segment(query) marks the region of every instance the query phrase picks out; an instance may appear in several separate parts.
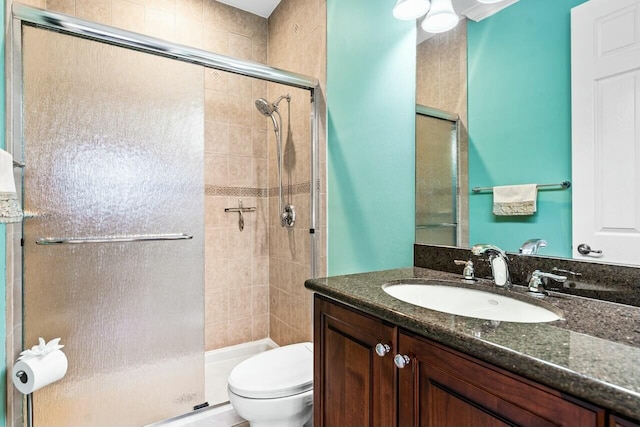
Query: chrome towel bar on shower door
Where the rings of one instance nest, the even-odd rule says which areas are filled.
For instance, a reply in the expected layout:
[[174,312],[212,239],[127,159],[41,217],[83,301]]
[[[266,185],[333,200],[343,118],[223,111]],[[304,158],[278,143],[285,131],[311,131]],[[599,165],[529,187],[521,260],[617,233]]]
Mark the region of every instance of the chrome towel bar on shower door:
[[185,240],[192,239],[193,235],[189,235],[182,233],[184,234],[169,234],[147,235],[118,236],[108,237],[84,238],[80,239],[76,238],[67,239],[61,238],[43,238],[36,240],[36,245],[48,245],[71,244],[109,243],[128,242],[151,241],[180,240]]

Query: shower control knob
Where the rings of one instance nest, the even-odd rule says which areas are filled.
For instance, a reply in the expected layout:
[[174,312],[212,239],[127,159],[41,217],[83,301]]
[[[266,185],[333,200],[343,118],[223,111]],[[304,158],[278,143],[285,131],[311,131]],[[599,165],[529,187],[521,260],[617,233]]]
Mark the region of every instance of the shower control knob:
[[410,358],[406,355],[397,354],[394,358],[394,363],[397,367],[401,369],[407,366],[410,362]]
[[375,351],[378,356],[383,357],[391,351],[391,347],[387,344],[383,343],[377,343],[375,347]]

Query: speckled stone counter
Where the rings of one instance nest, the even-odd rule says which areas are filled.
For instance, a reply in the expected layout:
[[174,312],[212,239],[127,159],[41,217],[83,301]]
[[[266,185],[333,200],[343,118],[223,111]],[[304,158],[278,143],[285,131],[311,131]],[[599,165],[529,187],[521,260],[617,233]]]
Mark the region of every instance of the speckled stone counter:
[[305,284],[307,288],[445,345],[556,389],[608,409],[613,412],[640,421],[640,308],[631,306],[554,293],[544,299],[543,304],[550,304],[563,311],[565,319],[547,323],[528,324],[490,321],[444,313],[420,307],[395,299],[382,290],[382,285],[393,281],[419,278],[450,281],[453,285],[492,291],[517,293],[518,299],[529,298],[535,304],[536,300],[524,294],[524,288],[516,287],[511,291],[502,291],[483,279],[476,285],[463,285],[460,275],[416,267],[410,268],[306,280]]

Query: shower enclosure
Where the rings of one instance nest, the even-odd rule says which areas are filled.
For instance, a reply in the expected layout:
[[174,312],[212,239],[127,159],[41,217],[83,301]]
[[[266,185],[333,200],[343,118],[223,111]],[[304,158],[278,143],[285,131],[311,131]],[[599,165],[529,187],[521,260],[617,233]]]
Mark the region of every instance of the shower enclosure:
[[[10,368],[18,352],[43,338],[61,337],[70,364],[66,378],[33,394],[34,425],[101,426],[142,425],[183,414],[204,403],[205,247],[210,238],[205,234],[204,209],[206,192],[233,190],[206,185],[204,138],[205,131],[204,69],[217,69],[309,91],[311,103],[310,182],[317,183],[317,113],[314,95],[318,80],[253,63],[202,51],[57,14],[14,4],[11,59],[8,150],[26,165],[20,186],[26,215],[22,230],[7,228],[7,258],[20,277],[21,292],[14,292],[13,310],[21,314],[14,349],[6,358]],[[315,275],[317,204],[316,185],[310,185],[311,202],[307,212],[311,276]],[[16,402],[22,397],[10,386]]]
[[450,245],[454,246],[459,244],[458,221],[458,145],[458,115],[439,110],[416,105],[416,231],[415,238],[417,243]]

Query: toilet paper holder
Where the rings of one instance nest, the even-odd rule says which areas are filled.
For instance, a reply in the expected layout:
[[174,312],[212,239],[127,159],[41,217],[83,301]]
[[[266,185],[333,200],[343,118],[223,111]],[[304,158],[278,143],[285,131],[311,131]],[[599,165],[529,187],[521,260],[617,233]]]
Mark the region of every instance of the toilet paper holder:
[[[26,424],[27,427],[33,427],[33,395],[34,394],[30,393],[26,395],[26,401],[27,407],[26,413],[27,417]],[[26,384],[28,380],[28,376],[27,373],[21,370],[16,373],[16,377],[20,380],[21,383]]]
[[[59,380],[66,374],[68,364],[66,356],[59,350],[65,346],[59,344],[60,337],[47,342],[40,336],[39,344],[21,352],[13,370],[15,377],[13,381],[15,387],[26,396],[26,427],[33,427],[34,423],[33,398],[33,391]],[[58,368],[58,372],[49,377],[44,379],[37,369],[42,369],[42,365],[37,365],[47,358],[49,364],[48,368],[51,368],[51,364]],[[49,359],[54,356],[53,360]],[[36,363],[34,367],[34,360]],[[38,378],[40,382],[38,385]]]

